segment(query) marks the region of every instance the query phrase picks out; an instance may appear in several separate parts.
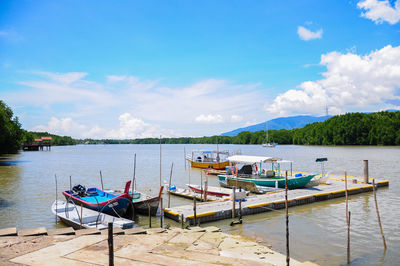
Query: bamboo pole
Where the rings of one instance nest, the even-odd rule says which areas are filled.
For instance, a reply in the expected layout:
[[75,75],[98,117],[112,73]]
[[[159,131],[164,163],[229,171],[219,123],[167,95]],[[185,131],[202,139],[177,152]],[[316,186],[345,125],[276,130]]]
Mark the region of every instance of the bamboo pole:
[[196,208],[196,196],[194,196],[193,199],[193,204],[194,218],[194,225],[198,224],[197,223]]
[[148,204],[148,209],[149,223],[149,228],[151,228],[152,227],[151,222],[151,207],[149,203]]
[[287,187],[288,174],[286,170],[285,175],[285,202],[286,220],[286,265],[289,265],[290,261],[290,257],[289,242],[289,224],[288,205],[288,185]]
[[69,178],[70,184],[70,191],[72,194],[72,178],[70,174]]
[[348,210],[348,197],[347,180],[347,173],[345,170],[345,195],[346,211],[346,215],[347,233],[347,263],[349,266],[350,262],[350,213]]
[[184,148],[184,162],[185,172],[186,170],[186,155],[185,146]]
[[100,176],[102,188],[103,191],[104,189],[103,181],[101,169],[100,171]]
[[164,216],[163,207],[163,199],[164,198],[160,197],[160,227],[163,228],[163,220]]
[[[174,165],[172,162],[171,168],[169,181],[169,185],[168,192],[171,188],[172,175],[173,169],[173,165]],[[170,208],[170,197],[171,193],[168,193],[168,208]]]
[[55,178],[56,192],[56,211],[55,220],[57,224],[57,205],[58,201],[57,190],[58,192],[57,177],[55,173]]
[[161,138],[161,134],[160,137],[160,172],[159,183],[161,187],[162,172],[162,147],[161,143],[162,139]]
[[381,222],[378,206],[376,195],[375,183],[375,179],[374,178],[372,182],[373,186],[373,191],[375,204],[377,216],[380,229],[380,230],[382,237],[384,248],[385,252],[387,248],[384,234]]
[[132,180],[132,196],[133,198],[133,194],[136,188],[135,186],[136,178],[136,152],[134,155],[134,170]]
[[203,174],[202,176],[203,171],[199,172],[201,173],[201,184],[200,182],[201,190],[201,196],[200,194],[201,201],[200,199],[201,202],[204,201],[203,198]]
[[204,201],[207,202],[207,197],[208,183],[208,174],[206,177],[204,189]]
[[235,208],[236,192],[236,188],[237,187],[233,186],[233,190],[232,195],[233,193],[232,206],[232,218],[235,218]]

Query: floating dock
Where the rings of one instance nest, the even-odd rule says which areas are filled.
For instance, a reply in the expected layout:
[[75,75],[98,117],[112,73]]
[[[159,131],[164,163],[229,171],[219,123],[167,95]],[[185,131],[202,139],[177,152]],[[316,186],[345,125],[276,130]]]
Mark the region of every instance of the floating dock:
[[[288,192],[288,206],[291,207],[345,196],[345,176],[331,175],[327,183],[315,187],[290,190]],[[285,194],[284,190],[280,190],[261,195],[249,196],[241,204],[242,216],[271,211],[285,208]],[[239,203],[235,201],[235,210],[233,211],[233,203],[230,199],[229,201],[207,202],[196,203],[196,221],[201,223],[233,218],[233,212],[238,218],[239,212]],[[169,218],[178,222],[188,222],[190,225],[195,223],[193,204],[178,206],[164,209],[164,215]],[[347,176],[347,185],[348,195],[357,194],[372,191],[374,185],[361,182],[364,179],[361,177]],[[376,187],[384,187],[389,185],[389,181],[375,179]]]

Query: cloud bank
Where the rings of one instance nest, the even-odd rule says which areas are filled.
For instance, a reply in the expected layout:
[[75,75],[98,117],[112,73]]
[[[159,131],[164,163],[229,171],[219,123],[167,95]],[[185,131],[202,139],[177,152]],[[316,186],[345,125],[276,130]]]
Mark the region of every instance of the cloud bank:
[[327,70],[323,75],[323,79],[315,81],[306,81],[300,84],[297,89],[291,89],[277,96],[274,100],[272,104],[266,104],[264,109],[268,112],[277,116],[285,116],[295,114],[323,114],[327,106],[330,114],[339,114],[350,110],[365,109],[371,109],[378,110],[380,105],[398,109],[400,107],[392,104],[400,99],[400,47],[393,47],[389,45],[379,50],[374,51],[367,55],[363,56],[352,53],[343,54],[338,52],[332,52],[321,56],[320,64],[326,66]]
[[378,1],[380,0],[365,0],[361,1],[357,4],[357,8],[365,10],[365,12],[361,13],[361,16],[369,19],[373,21],[377,24],[382,24],[384,21],[392,25],[397,24],[400,20],[400,0],[396,0],[393,7],[388,0]]
[[320,39],[322,38],[323,30],[321,29],[317,30],[319,31],[314,32],[302,26],[298,26],[297,32],[300,38],[301,39],[307,41],[315,39]]

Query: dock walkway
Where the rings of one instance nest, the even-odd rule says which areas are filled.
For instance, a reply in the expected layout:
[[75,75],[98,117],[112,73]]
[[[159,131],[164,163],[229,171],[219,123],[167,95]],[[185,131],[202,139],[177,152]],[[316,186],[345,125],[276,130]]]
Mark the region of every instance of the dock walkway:
[[[310,188],[296,189],[288,191],[288,206],[291,207],[345,196],[345,187],[344,176],[331,176],[326,184]],[[286,208],[285,207],[285,194],[284,190],[280,190],[261,195],[249,196],[242,203],[242,216]],[[215,221],[225,219],[232,219],[233,201],[206,202],[196,203],[196,220],[201,223]],[[182,215],[184,221],[194,225],[194,218],[193,204],[180,206],[164,209],[164,216],[181,223]],[[350,176],[347,183],[348,191],[348,195],[356,194],[371,191],[373,190],[372,184],[366,184],[361,182],[363,178],[359,177]],[[376,186],[380,187],[389,186],[389,180],[379,180],[375,179]],[[239,216],[239,203],[235,202],[235,217]]]

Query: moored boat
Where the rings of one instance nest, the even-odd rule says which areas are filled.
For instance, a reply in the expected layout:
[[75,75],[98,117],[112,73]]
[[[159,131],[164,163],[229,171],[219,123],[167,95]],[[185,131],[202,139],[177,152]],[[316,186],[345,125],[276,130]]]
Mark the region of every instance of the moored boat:
[[113,227],[124,229],[126,229],[134,227],[134,221],[123,218],[113,216],[90,209],[77,205],[72,201],[66,201],[56,200],[52,205],[51,209],[54,214],[65,224],[71,226],[75,229],[90,228],[96,228],[101,230],[108,228],[108,223],[111,222],[113,223]]
[[[286,163],[290,164],[290,175],[288,175],[287,185],[289,189],[303,188],[317,175],[313,174],[307,175],[297,174],[293,176],[292,166],[292,162],[276,158],[260,156],[252,156],[237,155],[228,157],[228,161],[234,166],[228,170],[226,175],[218,175],[220,182],[226,182],[228,179],[232,179],[241,181],[252,182],[259,186],[263,186],[279,188],[285,188],[285,176],[281,175],[281,164]],[[272,170],[266,170],[262,168],[263,163],[272,163]],[[243,164],[242,168],[238,171],[236,165]]]
[[98,188],[90,188],[86,189],[83,185],[76,185],[70,190],[66,190],[62,192],[68,202],[71,200],[77,205],[114,216],[125,216],[131,204],[132,197],[128,193],[131,182],[132,181],[128,181],[125,186],[124,193],[118,195],[111,193],[105,191]]
[[191,155],[187,156],[186,160],[189,161],[192,167],[205,169],[209,168],[218,170],[222,170],[229,166],[229,162],[225,159],[229,155],[229,151],[213,151],[203,150],[201,151],[193,151]]
[[[207,193],[205,194],[219,197],[230,196],[233,192],[233,190],[229,188],[219,187],[211,186],[207,186],[207,190],[205,187],[201,187],[200,185],[190,184],[186,185],[193,191],[197,193],[203,193],[201,194]],[[248,195],[249,193],[247,192],[246,194]]]

